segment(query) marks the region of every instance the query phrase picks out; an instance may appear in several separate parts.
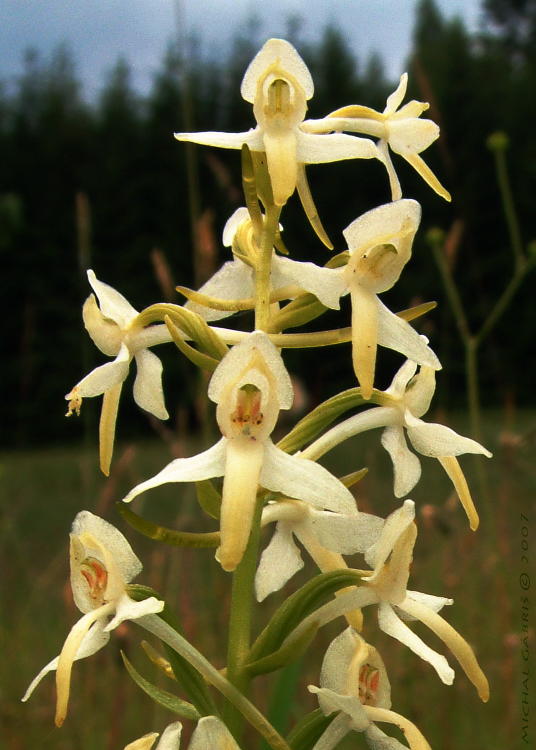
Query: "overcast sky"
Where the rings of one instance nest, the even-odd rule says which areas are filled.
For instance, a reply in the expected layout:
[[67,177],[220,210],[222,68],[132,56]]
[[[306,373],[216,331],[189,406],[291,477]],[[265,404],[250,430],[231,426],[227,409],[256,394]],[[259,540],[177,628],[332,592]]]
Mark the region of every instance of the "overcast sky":
[[[149,90],[154,72],[158,69],[168,42],[177,34],[176,11],[179,6],[182,30],[199,36],[206,51],[212,56],[224,54],[233,36],[242,30],[248,18],[254,13],[262,21],[262,39],[284,34],[286,18],[293,13],[303,19],[302,33],[303,39],[315,39],[329,22],[334,22],[344,33],[358,58],[365,61],[374,49],[382,54],[389,76],[394,78],[403,72],[404,61],[410,49],[416,0],[0,0],[0,79],[12,85],[21,71],[21,62],[24,50],[32,46],[45,55],[62,42],[66,42],[74,53],[79,75],[84,82],[86,96],[94,97],[119,56],[127,58],[132,65],[134,85],[142,92]],[[436,0],[446,18],[461,15],[470,29],[478,29],[480,0]]]

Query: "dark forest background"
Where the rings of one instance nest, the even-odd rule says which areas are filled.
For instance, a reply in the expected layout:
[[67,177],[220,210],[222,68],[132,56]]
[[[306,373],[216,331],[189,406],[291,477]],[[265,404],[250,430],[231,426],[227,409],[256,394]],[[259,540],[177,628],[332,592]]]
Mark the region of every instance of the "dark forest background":
[[[251,106],[240,98],[240,83],[247,66],[263,42],[262,29],[252,25],[247,36],[237,38],[227,60],[215,62],[200,55],[194,41],[188,44],[188,77],[178,50],[169,48],[149,95],[143,99],[132,89],[128,61],[119,60],[96,103],[84,102],[74,60],[66,48],[59,48],[49,60],[30,50],[15,92],[0,94],[0,257],[1,293],[0,446],[8,448],[75,440],[98,414],[100,398],[84,401],[83,420],[65,420],[65,394],[91,369],[105,360],[86,336],[81,320],[81,305],[90,291],[83,269],[91,266],[100,279],[118,289],[138,310],[163,298],[159,274],[166,263],[176,284],[193,286],[230,256],[221,245],[221,232],[227,218],[242,202],[239,152],[198,147],[195,154],[199,193],[196,228],[202,262],[194,269],[186,149],[172,134],[185,129],[239,131],[255,126]],[[510,278],[513,261],[492,154],[485,144],[490,134],[501,129],[509,136],[508,167],[525,247],[536,238],[536,2],[532,0],[484,0],[482,32],[472,36],[460,20],[445,21],[432,0],[421,0],[416,15],[413,52],[406,65],[410,78],[408,97],[431,102],[428,115],[441,125],[441,138],[423,156],[454,198],[450,205],[434,194],[399,156],[392,156],[406,197],[416,198],[423,205],[423,220],[411,260],[396,287],[383,297],[395,312],[423,300],[437,300],[440,306],[421,324],[444,366],[435,404],[448,409],[466,406],[463,353],[425,234],[433,226],[448,231],[456,220],[463,220],[464,232],[452,265],[472,325],[482,322]],[[480,374],[484,405],[536,405],[535,293],[531,274],[482,351]],[[341,106],[359,102],[381,111],[398,82],[386,80],[380,57],[356,61],[338,28],[329,27],[315,46],[301,42],[298,23],[291,23],[288,36],[308,64],[316,86],[307,116],[320,117]],[[344,249],[342,230],[361,213],[390,200],[387,176],[380,162],[350,162],[308,167],[310,186],[322,220],[338,252]],[[345,346],[318,361],[312,353],[288,357],[290,369],[302,377],[316,401],[355,384]],[[196,375],[170,346],[155,349],[165,362],[165,391],[168,410],[195,426]],[[286,243],[295,258],[324,264],[330,256],[308,225],[295,196],[282,216]],[[118,433],[123,437],[151,429],[146,418],[137,411],[126,384]],[[400,358],[381,349],[377,383],[386,388]],[[327,315],[324,327],[349,324],[344,316]]]

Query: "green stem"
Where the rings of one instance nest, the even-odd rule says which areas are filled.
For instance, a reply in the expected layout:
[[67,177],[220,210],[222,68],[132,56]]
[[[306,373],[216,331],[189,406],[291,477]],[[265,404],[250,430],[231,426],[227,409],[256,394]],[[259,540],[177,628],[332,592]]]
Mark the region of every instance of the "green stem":
[[[249,541],[242,559],[233,575],[229,629],[228,657],[227,666],[227,680],[245,696],[248,692],[251,680],[243,668],[245,659],[250,649],[252,604],[254,597],[254,582],[256,570],[259,538],[264,497],[258,498]],[[239,743],[243,727],[243,717],[241,713],[233,703],[227,701],[222,712],[223,719],[231,732]]]
[[505,152],[504,148],[498,148],[494,150],[498,181],[509,232],[511,245],[516,263],[516,267],[524,258],[521,236],[520,230],[507,172]]
[[442,279],[449,303],[451,307],[460,336],[466,346],[471,337],[471,333],[460,296],[450,269],[441,243],[434,241],[431,244],[433,253]]
[[479,343],[474,337],[465,342],[466,362],[466,372],[469,408],[472,438],[480,442],[481,440],[481,417],[479,393],[478,370],[478,347]]
[[266,208],[266,214],[263,227],[261,244],[255,278],[255,326],[256,330],[268,331],[270,319],[270,282],[272,254],[281,211],[281,207],[272,204]]
[[534,263],[530,260],[527,262],[523,256],[517,265],[514,275],[508,284],[488,317],[475,337],[478,345],[487,337],[500,318],[507,308],[521,283],[529,270],[533,267]]

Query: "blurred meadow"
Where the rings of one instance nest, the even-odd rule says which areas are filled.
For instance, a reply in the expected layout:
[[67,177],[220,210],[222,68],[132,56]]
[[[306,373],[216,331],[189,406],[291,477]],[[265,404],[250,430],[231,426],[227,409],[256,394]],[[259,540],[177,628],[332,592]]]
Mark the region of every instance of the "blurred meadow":
[[[174,457],[192,455],[219,436],[196,372],[170,349],[161,351],[169,425],[147,417],[132,403],[130,378],[123,392],[114,462],[108,480],[98,470],[97,427],[100,404],[85,400],[80,418],[65,419],[65,393],[103,359],[82,327],[80,308],[90,291],[84,273],[89,267],[140,310],[159,299],[181,303],[174,284],[197,287],[228,257],[219,240],[225,220],[242,203],[238,155],[215,149],[186,149],[171,136],[181,130],[242,131],[253,125],[251,107],[238,96],[243,72],[265,38],[253,25],[237,42],[224,65],[201,55],[193,39],[179,53],[170,47],[150,93],[143,98],[132,88],[128,60],[119,60],[96,103],[84,102],[73,59],[63,46],[49,59],[30,51],[15,92],[0,91],[0,257],[2,340],[0,427],[0,750],[114,750],[172,719],[129,679],[119,654],[121,648],[144,676],[173,693],[173,684],[157,672],[140,648],[136,624],[125,623],[113,633],[109,647],[74,665],[70,712],[62,729],[54,728],[55,685],[49,674],[25,705],[19,701],[34,675],[57,654],[78,614],[72,600],[68,572],[68,535],[74,515],[85,507],[120,527],[145,565],[139,580],[165,594],[180,615],[188,638],[219,667],[229,605],[228,577],[215,562],[212,550],[165,548],[134,533],[113,507],[135,484],[153,475]],[[521,513],[528,518],[533,549],[536,502],[535,298],[532,266],[536,245],[536,12],[534,3],[517,0],[484,0],[482,32],[470,34],[460,20],[445,21],[432,0],[422,0],[417,6],[408,98],[431,102],[428,115],[441,125],[441,137],[424,158],[452,194],[452,204],[443,203],[400,159],[396,162],[405,196],[421,201],[424,213],[411,260],[397,286],[383,297],[394,311],[433,299],[439,306],[416,323],[444,364],[427,418],[478,438],[495,454],[491,460],[461,457],[482,521],[474,534],[438,461],[423,458],[423,477],[411,495],[417,505],[418,536],[409,587],[455,600],[444,616],[471,643],[491,685],[491,700],[484,706],[459,667],[453,687],[443,686],[430,666],[377,630],[374,606],[365,613],[365,633],[383,655],[393,687],[393,709],[416,722],[435,750],[515,750],[525,746],[521,739]],[[315,118],[346,104],[358,102],[381,111],[397,83],[386,78],[380,57],[356,61],[336,27],[326,28],[318,43],[302,43],[297,26],[292,41],[311,69],[316,87],[308,115]],[[391,199],[382,165],[350,162],[307,169],[318,211],[338,253],[344,248],[341,231],[359,214]],[[353,488],[360,510],[386,516],[401,504],[393,497],[391,464],[376,430],[326,455],[325,465],[340,476],[367,465],[369,473]],[[317,706],[305,686],[316,683],[323,652],[341,627],[337,622],[321,630],[308,653],[307,669],[294,689],[296,671],[290,668],[278,686],[271,676],[255,683],[253,701],[267,711],[274,692],[280,697],[273,714],[281,731],[290,729],[300,714]],[[314,351],[288,352],[287,362],[311,408],[355,382],[346,345],[318,359]],[[158,523],[186,531],[209,531],[214,527],[198,506],[193,486],[166,486],[137,499],[133,509]],[[284,238],[298,260],[328,261],[294,196],[284,217]],[[468,340],[463,340],[461,320],[474,335],[483,330],[476,367],[481,424],[469,418]],[[259,607],[256,633],[279,602],[312,574],[308,560],[304,571]],[[402,359],[380,350],[377,385],[386,389]],[[485,145],[496,131],[505,133],[510,145],[498,156]],[[347,324],[348,306],[321,319],[325,329]],[[434,648],[447,651],[419,622],[414,629]],[[354,733],[341,747],[365,747],[363,737]],[[453,302],[449,279],[456,287],[463,315]],[[435,246],[426,239],[437,228]]]

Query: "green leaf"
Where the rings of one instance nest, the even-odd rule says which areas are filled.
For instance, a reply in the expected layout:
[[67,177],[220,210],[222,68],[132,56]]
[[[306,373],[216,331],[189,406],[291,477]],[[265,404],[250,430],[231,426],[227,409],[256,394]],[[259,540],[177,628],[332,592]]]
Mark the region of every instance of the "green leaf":
[[[203,677],[196,668],[174,650],[164,643],[168,660],[178,682],[201,716],[218,715],[218,711],[207,685]],[[137,584],[128,584],[125,592],[136,601],[142,601],[152,596],[162,601],[160,594],[150,587]],[[156,616],[160,618],[183,638],[185,638],[182,626],[175,613],[166,603],[163,611]]]
[[217,548],[220,544],[220,532],[202,533],[182,532],[163,527],[145,519],[133,512],[126,504],[119,502],[117,505],[118,510],[123,517],[131,526],[144,535],[154,540],[163,542],[168,545],[195,548]]
[[170,693],[157,687],[141,676],[129,661],[123,652],[121,652],[124,663],[130,675],[139,687],[157,703],[172,712],[183,718],[195,720],[199,720],[201,716],[193,705]]
[[178,683],[179,683],[194,705],[201,716],[219,715],[218,709],[202,675],[186,660],[167,644],[164,644],[166,654]]
[[321,710],[317,709],[304,717],[294,728],[289,734],[286,739],[292,750],[311,750],[333,721],[340,712],[335,712],[325,716]]
[[253,677],[261,674],[265,674],[282,669],[291,665],[301,658],[317,633],[318,627],[318,622],[313,622],[302,632],[294,640],[292,637],[280,648],[275,652],[265,657],[245,665],[244,669],[249,676]]
[[216,490],[211,481],[207,479],[207,480],[196,481],[197,498],[200,505],[208,514],[217,520],[219,520],[220,516],[222,497],[220,493]]
[[304,444],[311,441],[337,418],[347,411],[358,406],[369,403],[363,399],[360,387],[347,390],[329,399],[317,407],[297,424],[276,446],[285,452],[292,454],[302,448]]
[[360,585],[361,577],[357,571],[350,569],[343,569],[320,574],[307,583],[284,602],[274,614],[251,648],[245,663],[253,664],[263,658],[276,654],[285,640],[298,626],[303,620],[328,601],[336,592],[345,587]]

